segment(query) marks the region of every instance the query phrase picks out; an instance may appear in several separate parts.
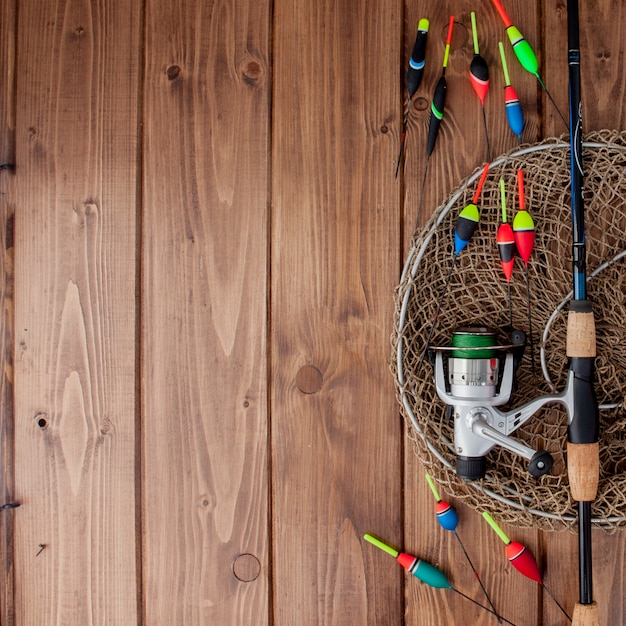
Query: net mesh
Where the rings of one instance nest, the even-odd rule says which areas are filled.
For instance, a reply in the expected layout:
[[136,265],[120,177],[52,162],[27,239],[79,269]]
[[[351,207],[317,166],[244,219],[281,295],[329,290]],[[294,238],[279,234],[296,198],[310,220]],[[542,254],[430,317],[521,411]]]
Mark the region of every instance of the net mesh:
[[[496,445],[487,456],[488,472],[485,478],[470,484],[455,475],[454,427],[435,391],[432,366],[422,357],[432,327],[430,346],[448,346],[453,329],[475,322],[501,330],[509,324],[508,292],[495,241],[501,217],[499,178],[505,179],[509,223],[518,209],[516,170],[524,170],[526,208],[535,221],[535,244],[527,270],[518,257],[510,284],[513,326],[533,335],[536,372],[533,376],[529,345],[517,374],[518,384],[504,410],[518,406],[542,393],[551,393],[564,388],[567,373],[566,342],[567,305],[571,296],[571,212],[568,138],[562,137],[514,150],[492,162],[479,202],[480,222],[470,242],[453,263],[453,233],[460,210],[472,201],[481,169],[469,176],[434,213],[425,227],[416,233],[397,293],[391,364],[400,404],[415,452],[426,469],[443,488],[476,509],[489,511],[502,522],[545,529],[575,528],[576,507],[569,490],[565,453],[567,418],[564,408],[552,403],[535,414],[512,435],[532,448],[549,450],[555,463],[548,475],[535,479],[528,473],[526,460]],[[626,389],[626,266],[626,178],[626,132],[602,131],[585,135],[584,156],[588,297],[593,304],[597,334],[596,393],[601,406],[600,485],[592,510],[595,524],[610,530],[626,525],[626,415],[622,407]],[[433,321],[442,292],[443,304],[433,329]],[[529,329],[528,294],[533,326]],[[509,343],[503,334],[500,343]],[[449,285],[443,291],[449,273]]]

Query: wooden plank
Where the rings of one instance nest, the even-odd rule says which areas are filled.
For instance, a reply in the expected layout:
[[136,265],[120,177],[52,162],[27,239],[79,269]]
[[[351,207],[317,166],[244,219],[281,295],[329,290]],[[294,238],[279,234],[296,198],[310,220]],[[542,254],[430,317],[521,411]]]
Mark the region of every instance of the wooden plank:
[[135,300],[136,244],[135,213],[140,33],[139,5],[118,1],[95,3],[80,0],[51,3],[21,2],[19,11],[16,127],[15,224],[15,313],[16,335],[15,382],[15,495],[23,505],[16,511],[16,616],[20,624],[131,624],[137,621],[135,479]]
[[[14,178],[10,169],[4,169],[0,174],[0,283],[0,479],[0,505],[14,500],[14,468],[13,447],[14,439],[13,384],[14,315],[13,293],[14,279],[14,205],[9,199],[13,197],[12,187]],[[15,162],[15,66],[16,12],[15,1],[1,3],[0,10],[0,91],[4,96],[0,102],[0,164],[4,166]],[[0,515],[0,569],[2,582],[0,586],[0,625],[14,624],[14,552],[13,547],[15,511]]]
[[397,84],[401,21],[401,3],[279,1],[274,3],[273,178],[272,251],[272,411],[274,615],[277,624],[315,623],[336,624],[396,624],[402,621],[402,572],[391,558],[361,540],[367,531],[398,545],[401,539],[401,432],[388,365],[389,341],[393,316],[392,291],[398,275],[399,224],[398,197],[394,174],[400,132],[389,132],[402,115]]
[[[408,150],[404,177],[405,257],[413,234],[426,159],[426,146],[432,96],[439,78],[450,14],[455,16],[452,45],[446,76],[448,86],[445,112],[436,146],[430,159],[419,220],[421,227],[465,177],[487,160],[486,142],[480,102],[472,88],[469,76],[469,67],[473,57],[470,11],[476,11],[480,51],[490,69],[490,88],[485,102],[491,159],[515,147],[519,142],[508,127],[504,106],[504,81],[497,41],[504,41],[512,82],[519,95],[525,117],[524,142],[531,142],[537,139],[541,121],[537,108],[538,94],[536,79],[522,71],[513,55],[500,18],[490,3],[478,8],[470,3],[428,2],[417,7],[407,2],[408,29],[405,35],[405,59],[409,55],[416,24],[421,17],[429,17],[430,23],[426,73],[414,104],[409,126]],[[455,500],[454,494],[441,493],[442,497],[454,505],[459,516],[458,533],[498,612],[517,624],[537,624],[541,616],[541,595],[539,586],[515,573],[506,563],[502,544],[477,512]],[[434,500],[425,479],[425,471],[408,443],[405,472],[405,548],[409,551],[440,567],[454,585],[484,605],[488,604],[455,538],[440,527],[435,518]],[[450,624],[492,624],[496,618],[453,592],[431,589],[411,581],[407,588],[406,623],[418,626],[446,626]],[[536,47],[541,38],[537,12],[525,2],[507,1],[507,10],[522,31]],[[537,531],[504,528],[534,551],[539,559],[540,540]]]
[[269,2],[177,2],[150,0],[146,9],[146,54],[144,175],[142,388],[143,408],[144,616],[147,624],[269,624],[269,584],[266,324],[268,188],[269,60]]
[[[583,112],[583,132],[605,129],[623,129],[626,123],[624,66],[621,61],[626,47],[626,30],[625,25],[626,9],[621,3],[601,2],[579,2],[581,65]],[[624,555],[626,551],[626,538],[622,532],[611,534],[598,530],[593,532],[593,556],[594,598],[598,603],[600,624],[621,624],[626,622],[626,600],[624,596]],[[559,11],[545,11],[545,30],[551,35],[545,39],[545,57],[560,60],[549,66],[548,81],[555,89],[557,102],[564,112],[568,112],[567,27],[567,11],[564,3]],[[571,611],[578,598],[578,546],[576,533],[560,533],[545,535],[545,548],[552,564],[558,564],[558,573],[569,572],[566,576],[561,575],[555,580],[566,608]],[[548,619],[559,619],[559,612],[550,599],[546,598],[545,614]],[[550,117],[547,122],[547,132],[561,133],[561,126]],[[593,224],[593,213],[586,212],[586,223]]]

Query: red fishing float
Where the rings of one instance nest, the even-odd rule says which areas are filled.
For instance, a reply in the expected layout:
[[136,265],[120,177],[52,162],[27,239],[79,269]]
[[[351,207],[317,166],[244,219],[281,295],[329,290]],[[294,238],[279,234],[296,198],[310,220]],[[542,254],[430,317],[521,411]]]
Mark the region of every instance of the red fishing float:
[[525,210],[524,177],[523,170],[519,169],[517,173],[518,189],[519,209],[515,216],[513,223],[513,230],[515,242],[515,246],[525,265],[527,300],[530,346],[532,370],[533,376],[535,373],[534,340],[532,326],[532,316],[529,273],[529,261],[534,247],[535,235],[535,228],[533,220],[529,212]]
[[502,222],[499,227],[497,233],[496,238],[502,269],[507,281],[507,287],[509,311],[509,321],[511,328],[513,327],[512,314],[512,304],[510,282],[514,267],[515,253],[515,242],[513,229],[507,221],[505,184],[503,179],[500,179],[501,202],[502,210]]
[[563,613],[571,622],[571,618],[544,583],[541,574],[539,567],[533,555],[523,544],[511,540],[498,525],[488,512],[483,512],[482,516],[505,544],[505,550],[507,558],[514,568],[526,577],[541,585]]
[[489,82],[489,69],[486,60],[480,55],[477,32],[475,12],[471,12],[471,19],[474,49],[474,55],[470,65],[470,78],[472,86],[481,103],[486,141],[487,153],[487,160],[491,162],[490,148],[484,104],[488,92]]
[[525,209],[524,180],[523,170],[519,169],[517,173],[519,205],[519,209],[515,216],[513,223],[513,229],[516,249],[527,267],[534,247],[535,235],[535,228],[533,220],[529,213]]

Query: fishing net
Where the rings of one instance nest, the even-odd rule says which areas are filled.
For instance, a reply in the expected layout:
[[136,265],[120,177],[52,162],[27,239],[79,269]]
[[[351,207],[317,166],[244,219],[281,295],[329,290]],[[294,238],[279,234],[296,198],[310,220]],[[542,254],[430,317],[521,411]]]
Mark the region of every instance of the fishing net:
[[[447,491],[477,510],[487,510],[503,522],[545,529],[574,529],[577,517],[568,482],[565,453],[567,417],[562,405],[548,404],[511,435],[533,448],[549,450],[555,461],[550,473],[535,479],[528,472],[528,461],[496,445],[487,455],[487,477],[470,483],[456,477],[453,420],[446,417],[446,407],[436,394],[432,367],[428,361],[420,363],[445,282],[453,262],[452,234],[460,211],[471,202],[482,168],[471,174],[435,212],[424,228],[416,232],[395,297],[396,307],[391,368],[395,378],[399,401],[415,451],[425,468]],[[524,170],[526,208],[534,219],[536,232],[534,249],[528,267],[536,372],[533,376],[531,356],[528,344],[517,376],[518,384],[504,410],[515,408],[541,394],[563,390],[567,379],[566,326],[568,304],[572,296],[569,143],[566,137],[521,147],[493,161],[479,201],[480,222],[469,245],[457,256],[429,346],[448,346],[453,329],[475,322],[500,330],[509,324],[508,294],[495,240],[501,217],[499,178],[506,182],[509,222],[517,209],[517,169]],[[600,479],[598,495],[592,506],[593,523],[610,531],[626,525],[626,414],[623,407],[626,387],[626,132],[602,131],[585,135],[584,154],[588,296],[594,307],[597,340],[596,391],[600,409]],[[510,285],[514,327],[529,333],[527,287],[524,263],[518,258]],[[503,334],[499,343],[509,343]]]

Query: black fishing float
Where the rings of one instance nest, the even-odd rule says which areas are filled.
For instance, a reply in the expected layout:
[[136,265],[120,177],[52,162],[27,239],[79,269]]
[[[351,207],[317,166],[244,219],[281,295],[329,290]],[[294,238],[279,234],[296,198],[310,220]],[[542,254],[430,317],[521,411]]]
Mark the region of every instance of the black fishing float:
[[416,216],[415,227],[418,227],[421,207],[430,158],[435,146],[441,122],[443,118],[445,105],[447,86],[445,75],[448,63],[454,22],[454,16],[450,17],[442,67],[442,72],[435,89],[431,106],[427,144],[427,155],[419,202]]
[[512,312],[511,281],[514,265],[515,243],[513,230],[507,219],[505,181],[501,178],[499,182],[501,197],[501,211],[502,219],[496,234],[496,239],[502,270],[507,281],[507,289],[509,313],[509,323],[511,330],[513,327]]
[[486,61],[480,54],[478,40],[475,12],[470,12],[474,49],[474,55],[470,65],[469,73],[472,86],[481,103],[484,129],[486,141],[487,161],[491,162],[490,144],[488,134],[485,107],[485,100],[488,92],[489,82],[489,69]]
[[401,140],[397,161],[395,175],[397,178],[403,154],[405,145],[410,109],[413,97],[417,91],[422,81],[425,65],[426,44],[429,25],[429,21],[424,18],[419,20],[417,33],[407,70],[405,82],[407,93],[407,103],[405,110]]

